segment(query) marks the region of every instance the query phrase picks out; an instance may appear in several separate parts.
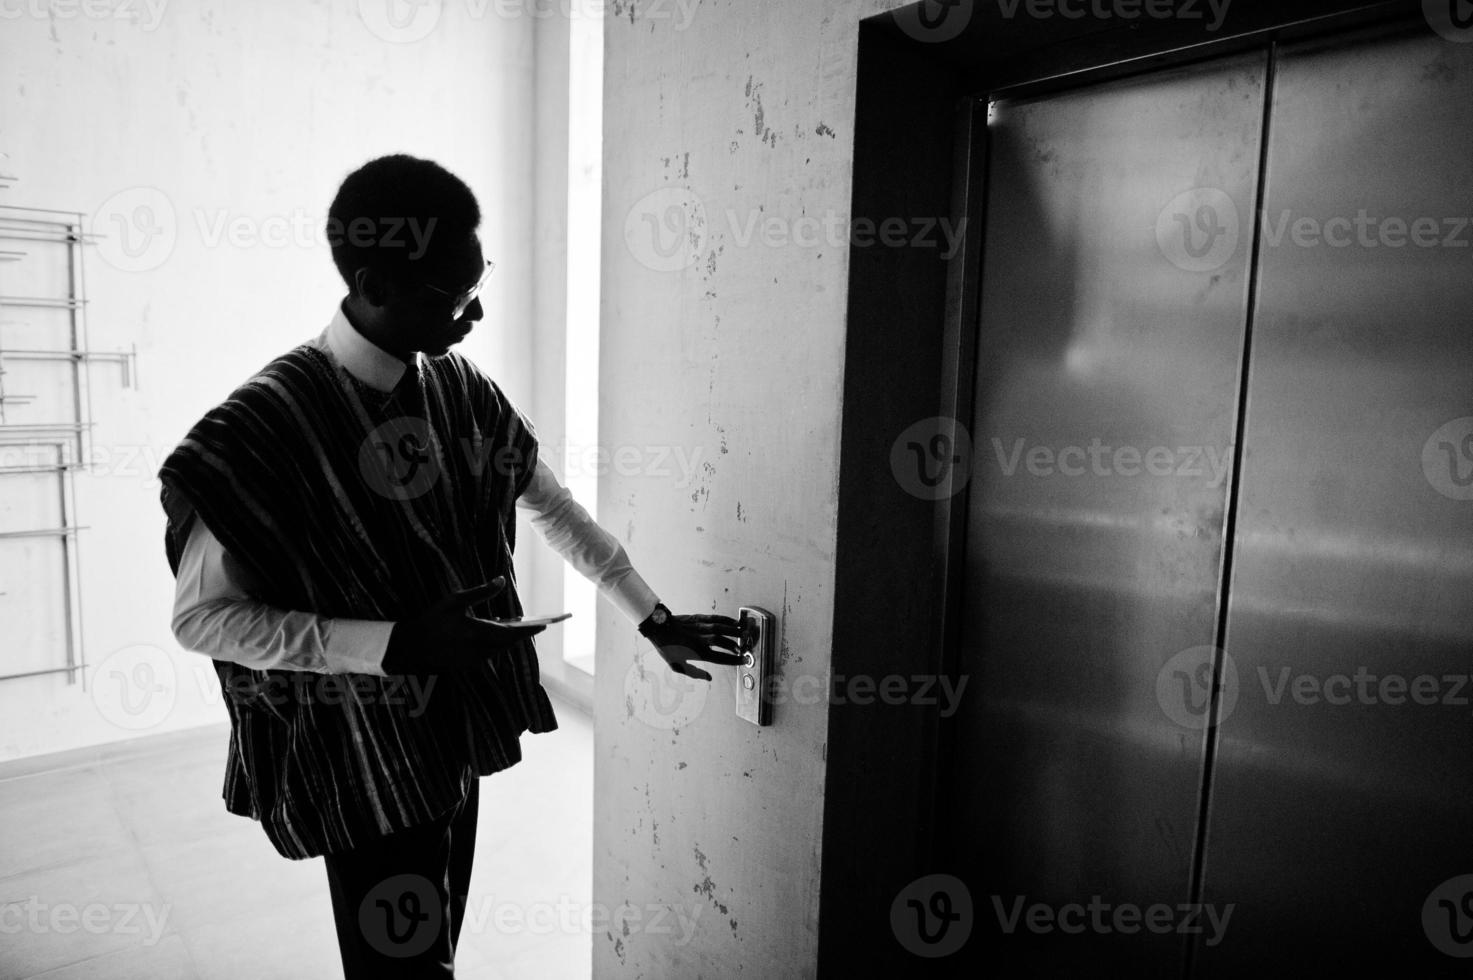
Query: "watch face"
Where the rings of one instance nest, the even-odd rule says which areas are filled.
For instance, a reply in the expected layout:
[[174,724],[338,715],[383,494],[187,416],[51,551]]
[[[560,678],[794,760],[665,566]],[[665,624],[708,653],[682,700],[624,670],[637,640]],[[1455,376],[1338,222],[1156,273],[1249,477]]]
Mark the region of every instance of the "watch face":
[[656,625],[664,625],[667,621],[670,615],[668,609],[662,606],[657,606],[653,613],[653,619]]

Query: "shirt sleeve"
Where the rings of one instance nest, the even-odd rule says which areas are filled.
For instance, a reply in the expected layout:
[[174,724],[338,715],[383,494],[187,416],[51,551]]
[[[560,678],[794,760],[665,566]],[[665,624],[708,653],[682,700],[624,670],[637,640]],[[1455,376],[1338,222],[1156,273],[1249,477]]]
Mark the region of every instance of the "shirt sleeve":
[[329,674],[352,673],[386,676],[381,663],[393,622],[324,617],[311,612],[284,610],[256,600],[250,595],[248,572],[233,560],[202,520],[196,517],[178,567],[172,625],[174,635],[185,649],[260,670],[293,670]]
[[517,501],[517,507],[529,512],[530,521],[547,543],[581,574],[595,584],[601,593],[633,623],[638,624],[648,617],[658,603],[658,598],[632,566],[624,548],[614,536],[596,523],[540,458],[529,483]]

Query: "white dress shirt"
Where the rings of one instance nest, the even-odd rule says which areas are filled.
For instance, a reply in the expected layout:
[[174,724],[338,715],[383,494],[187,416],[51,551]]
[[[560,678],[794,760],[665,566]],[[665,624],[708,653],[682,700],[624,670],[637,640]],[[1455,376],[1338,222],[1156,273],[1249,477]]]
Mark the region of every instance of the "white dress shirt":
[[[285,610],[255,600],[249,574],[224,548],[202,520],[196,519],[179,563],[172,623],[173,632],[183,648],[257,669],[299,670],[321,673],[357,673],[384,676],[382,661],[393,622],[325,617],[309,611]],[[632,566],[624,548],[612,534],[597,525],[539,457],[532,479],[516,503],[551,547],[598,588],[632,623],[640,623],[652,612],[659,600]],[[405,362],[369,341],[351,325],[340,306],[330,324],[309,344],[328,354],[341,368],[366,385],[385,392],[393,390],[407,368]]]

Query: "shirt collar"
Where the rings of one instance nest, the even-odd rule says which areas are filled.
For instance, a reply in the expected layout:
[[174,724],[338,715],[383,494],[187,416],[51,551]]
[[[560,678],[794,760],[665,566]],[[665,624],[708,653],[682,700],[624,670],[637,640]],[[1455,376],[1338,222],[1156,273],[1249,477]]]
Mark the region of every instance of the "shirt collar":
[[[371,342],[352,325],[340,304],[330,322],[319,339],[320,344],[343,368],[360,381],[376,389],[387,392],[395,388],[408,368],[406,362]],[[412,356],[418,365],[419,353],[415,352]]]

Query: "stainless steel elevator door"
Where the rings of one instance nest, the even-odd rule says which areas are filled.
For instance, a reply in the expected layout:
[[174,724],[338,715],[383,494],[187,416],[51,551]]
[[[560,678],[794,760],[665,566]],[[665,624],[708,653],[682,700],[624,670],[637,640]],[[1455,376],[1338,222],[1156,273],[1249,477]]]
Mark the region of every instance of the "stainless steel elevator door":
[[1252,335],[1244,456],[1225,645],[1237,672],[1236,704],[1220,725],[1204,876],[1207,902],[1237,904],[1223,942],[1197,953],[1204,977],[1240,976],[1250,965],[1312,975],[1394,961],[1408,977],[1470,968],[1439,951],[1424,926],[1473,938],[1467,882],[1438,897],[1437,887],[1473,870],[1473,684],[1454,691],[1473,670],[1473,389],[1473,92],[1473,44],[1454,44],[1424,31],[1410,37],[1285,49],[1278,60],[1272,105],[1257,306]]
[[[1255,54],[1024,102],[997,103],[990,126],[987,208],[961,662],[970,698],[954,724],[960,759],[951,781],[955,845],[978,911],[976,950],[1034,964],[1040,974],[1097,975],[1128,966],[1132,976],[1177,976],[1183,939],[1161,931],[1077,930],[1076,906],[1175,906],[1188,900],[1204,743],[1202,702],[1163,707],[1157,680],[1177,655],[1214,644],[1230,469],[1248,301],[1247,249],[1220,237],[1245,224],[1255,204],[1267,56]],[[1042,929],[1039,904],[1067,920]]]

